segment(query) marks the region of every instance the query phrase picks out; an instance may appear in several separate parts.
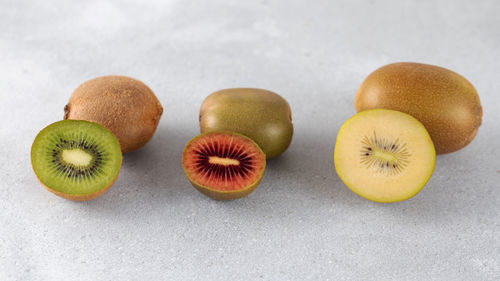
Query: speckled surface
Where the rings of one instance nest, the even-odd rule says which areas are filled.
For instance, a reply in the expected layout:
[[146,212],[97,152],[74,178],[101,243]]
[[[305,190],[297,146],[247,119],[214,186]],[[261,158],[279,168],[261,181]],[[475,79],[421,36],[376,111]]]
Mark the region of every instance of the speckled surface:
[[[499,120],[500,2],[496,1],[219,1],[18,1],[2,0],[0,8],[0,280],[408,280],[500,280],[500,129]],[[379,66],[396,61],[416,61],[444,66],[466,76],[478,89],[484,109],[483,124],[474,142],[457,153],[438,157],[435,173],[426,187],[416,197],[404,202],[386,205],[369,202],[350,192],[340,181],[333,168],[333,150],[337,131],[343,122],[354,113],[354,95],[363,78]],[[90,202],[74,203],[54,196],[39,185],[30,167],[30,145],[40,129],[63,118],[63,108],[73,90],[83,81],[104,74],[122,74],[141,79],[155,91],[165,110],[156,134],[145,148],[126,155],[118,181],[104,196]],[[230,87],[261,87],[282,94],[292,107],[296,135],[288,151],[280,158],[270,161],[260,187],[246,199],[228,202],[211,201],[190,186],[180,166],[183,145],[198,132],[198,110],[204,97],[216,90]]]

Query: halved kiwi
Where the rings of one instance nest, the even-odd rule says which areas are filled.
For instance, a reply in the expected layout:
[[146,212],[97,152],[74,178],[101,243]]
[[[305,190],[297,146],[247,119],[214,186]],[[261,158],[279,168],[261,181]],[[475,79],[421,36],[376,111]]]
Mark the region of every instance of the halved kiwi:
[[256,143],[247,137],[239,134],[226,132],[213,132],[199,135],[188,142],[183,150],[182,164],[185,174],[194,187],[204,194],[214,199],[221,200],[229,200],[244,197],[250,194],[258,185],[263,176],[266,164],[266,157],[264,153]]
[[435,165],[435,150],[431,139],[426,129],[417,119],[407,114],[393,110],[375,109],[360,112],[345,122],[338,134],[334,155],[335,167],[340,178],[353,192],[367,199],[378,202],[395,202],[405,200],[417,194],[424,186],[432,175]]
[[112,133],[100,125],[92,122],[77,120],[64,120],[52,124],[43,129],[35,138],[31,151],[31,160],[33,169],[38,179],[45,188],[57,195],[70,200],[79,201],[84,201],[96,198],[102,194],[113,184],[117,177],[121,166],[122,156],[118,140]]

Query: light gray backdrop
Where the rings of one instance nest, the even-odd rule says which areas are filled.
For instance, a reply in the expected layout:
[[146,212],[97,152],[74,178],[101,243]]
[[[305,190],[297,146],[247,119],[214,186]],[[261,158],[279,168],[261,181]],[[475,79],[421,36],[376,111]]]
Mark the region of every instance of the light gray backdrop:
[[[500,280],[500,130],[499,121],[500,1],[487,1],[220,1],[34,1],[0,0],[0,280]],[[441,65],[464,75],[478,88],[484,110],[483,124],[474,142],[457,153],[438,157],[435,173],[426,187],[417,196],[405,202],[384,205],[367,201],[350,192],[337,177],[333,164],[334,144],[340,125],[355,112],[353,105],[355,92],[365,77],[378,66],[397,61],[414,61]],[[137,78],[149,85],[158,96],[165,110],[156,134],[145,148],[125,156],[119,179],[105,195],[90,202],[74,203],[55,196],[41,188],[30,167],[30,147],[37,132],[47,125],[62,119],[64,106],[73,90],[87,79],[106,74],[122,74]],[[223,88],[244,86],[271,89],[286,98],[292,106],[295,134],[291,147],[281,158],[270,161],[260,187],[247,198],[230,202],[215,202],[191,188],[181,168],[181,152],[186,142],[198,133],[198,111],[204,96]]]

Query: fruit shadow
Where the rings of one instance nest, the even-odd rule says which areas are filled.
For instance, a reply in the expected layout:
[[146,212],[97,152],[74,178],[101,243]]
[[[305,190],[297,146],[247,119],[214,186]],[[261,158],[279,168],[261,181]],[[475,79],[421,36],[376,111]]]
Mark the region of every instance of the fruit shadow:
[[289,149],[284,154],[277,158],[269,160],[267,164],[265,180],[273,183],[273,188],[277,188],[281,189],[281,193],[289,193],[289,196],[298,200],[302,200],[305,198],[334,201],[333,203],[342,200],[348,195],[342,182],[335,171],[333,158],[336,133],[331,136],[312,132],[306,132],[295,136]]

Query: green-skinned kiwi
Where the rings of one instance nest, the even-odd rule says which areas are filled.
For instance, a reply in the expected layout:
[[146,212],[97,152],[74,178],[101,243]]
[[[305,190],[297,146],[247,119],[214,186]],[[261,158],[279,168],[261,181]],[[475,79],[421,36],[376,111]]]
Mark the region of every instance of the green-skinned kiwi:
[[200,114],[200,129],[202,133],[218,131],[227,131],[240,133],[250,138],[257,143],[264,152],[268,159],[275,157],[283,153],[287,149],[291,142],[293,134],[293,127],[290,107],[287,101],[279,95],[268,90],[249,88],[233,88],[221,90],[210,95],[205,99],[201,107]]
[[64,109],[64,119],[85,120],[98,123],[112,132],[118,139],[123,153],[131,152],[145,145],[152,137],[156,129],[163,112],[163,108],[155,95],[150,88],[140,81],[132,78],[123,76],[110,75],[95,78],[85,82],[78,87],[73,93]]
[[437,66],[425,64],[404,62],[386,65],[376,70],[367,77],[360,87],[356,95],[354,106],[358,112],[366,110],[379,108],[397,110],[411,115],[420,121],[425,126],[433,141],[437,153],[441,154],[453,152],[462,148],[471,142],[476,135],[482,119],[482,109],[477,91],[470,82],[460,75],[450,70]]
[[31,163],[38,180],[49,191],[61,197],[75,201],[84,201],[96,198],[103,194],[114,182],[118,176],[121,165],[122,155],[117,138],[108,130],[96,123],[77,120],[64,120],[52,124],[43,129],[35,138],[31,151]]
[[217,200],[229,200],[241,198],[246,196],[253,192],[260,182],[263,176],[265,170],[266,162],[265,154],[254,141],[243,135],[231,132],[212,132],[199,135],[189,141],[186,145],[183,151],[182,164],[183,169],[188,179],[196,189],[207,196]]

